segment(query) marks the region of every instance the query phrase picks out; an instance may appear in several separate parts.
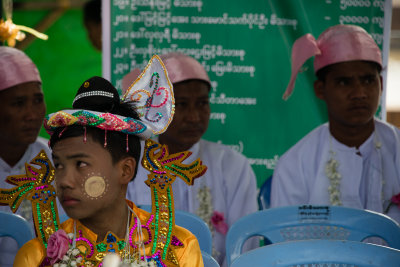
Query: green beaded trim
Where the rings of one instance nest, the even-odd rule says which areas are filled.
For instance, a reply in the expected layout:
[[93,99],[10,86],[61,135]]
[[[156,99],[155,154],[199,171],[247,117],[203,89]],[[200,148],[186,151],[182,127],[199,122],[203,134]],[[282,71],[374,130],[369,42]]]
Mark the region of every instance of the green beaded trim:
[[21,192],[18,195],[15,199],[12,205],[12,210],[16,209],[17,203],[19,202],[20,198],[24,197],[25,194],[32,189],[33,189],[34,185],[34,183],[28,183],[26,184],[21,186],[17,189],[19,190],[25,187],[28,187],[26,188]]
[[167,190],[168,202],[169,220],[168,231],[166,245],[165,243],[162,259],[165,260],[170,242],[172,231],[172,222],[173,218],[172,209],[172,204],[171,191],[171,187],[168,187]]
[[105,252],[107,248],[107,245],[103,243],[100,243],[96,245],[97,251],[100,252]]
[[158,234],[159,214],[159,210],[158,197],[157,190],[154,186],[153,188],[154,196],[154,200],[156,209],[154,225],[155,225],[154,238],[153,246],[152,250],[152,254],[154,254],[156,250],[157,244]]
[[119,252],[120,251],[125,248],[126,244],[126,242],[121,240],[122,241],[118,241],[117,243],[118,247]]
[[45,234],[43,230],[43,224],[40,210],[40,206],[39,203],[36,203],[36,210],[38,217],[39,229],[42,241],[46,249],[47,247],[47,242],[45,236]]
[[58,231],[59,230],[59,226],[57,222],[57,216],[58,218],[56,211],[55,212],[54,200],[53,200],[50,202],[52,215],[53,219],[53,222],[55,227],[55,231]]

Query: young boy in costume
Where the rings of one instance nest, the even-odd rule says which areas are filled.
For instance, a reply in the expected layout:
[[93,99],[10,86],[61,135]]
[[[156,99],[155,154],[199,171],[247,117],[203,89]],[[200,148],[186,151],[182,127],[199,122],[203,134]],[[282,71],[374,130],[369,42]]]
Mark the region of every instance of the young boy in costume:
[[[174,111],[172,89],[162,63],[158,57],[154,57],[136,83],[135,87],[125,95],[124,101],[121,102],[116,89],[105,79],[98,77],[90,78],[81,85],[73,103],[73,110],[64,110],[50,115],[45,122],[46,128],[51,134],[50,145],[53,150],[57,194],[66,212],[72,218],[63,223],[58,231],[46,238],[37,238],[24,245],[18,252],[14,266],[45,266],[57,264],[69,266],[99,266],[106,255],[113,252],[130,264],[138,264],[129,266],[147,266],[143,259],[154,262],[159,266],[203,266],[199,245],[195,236],[185,229],[174,225],[172,196],[168,182],[183,174],[190,178],[185,170],[173,176],[161,168],[178,169],[188,167],[180,164],[179,158],[187,158],[186,154],[168,156],[168,151],[154,142],[146,143],[144,164],[150,165],[149,170],[154,170],[147,182],[154,189],[152,193],[155,197],[151,214],[136,207],[134,203],[125,199],[128,184],[135,176],[140,153],[139,137],[148,138],[151,134],[166,130]],[[199,160],[195,168],[189,167],[198,177],[206,170]],[[42,232],[46,225],[42,224],[42,228],[36,230],[46,236],[47,228]],[[160,180],[159,172],[164,174]],[[176,164],[172,168],[170,162]]]

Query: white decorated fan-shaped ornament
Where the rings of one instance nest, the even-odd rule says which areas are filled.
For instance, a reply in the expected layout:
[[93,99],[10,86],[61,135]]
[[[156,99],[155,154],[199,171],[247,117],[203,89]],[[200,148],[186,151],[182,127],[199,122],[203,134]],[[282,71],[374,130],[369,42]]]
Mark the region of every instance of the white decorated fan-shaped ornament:
[[[172,120],[175,108],[172,84],[168,77],[167,71],[161,59],[155,54],[151,59],[146,67],[143,71],[131,85],[122,98],[123,101],[132,101],[136,102],[136,109],[142,122],[156,135],[163,133],[165,131]],[[141,136],[145,138],[150,138],[146,136]]]

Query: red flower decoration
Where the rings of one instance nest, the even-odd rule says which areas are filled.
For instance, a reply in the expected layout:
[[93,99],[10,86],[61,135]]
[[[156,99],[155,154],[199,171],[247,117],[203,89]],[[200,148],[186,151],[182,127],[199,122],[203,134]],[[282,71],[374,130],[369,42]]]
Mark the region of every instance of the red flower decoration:
[[400,192],[399,194],[392,196],[391,201],[394,205],[395,203],[400,209]]
[[400,193],[396,195],[394,195],[392,196],[390,204],[388,205],[384,212],[386,214],[388,213],[392,205],[394,204],[398,206],[399,209],[400,207]]
[[219,232],[224,235],[226,235],[227,232],[229,227],[228,226],[225,221],[224,215],[222,212],[214,211],[212,216],[211,219],[211,223],[215,229]]
[[67,252],[69,248],[69,240],[68,236],[64,230],[60,229],[49,237],[48,242],[47,251],[47,255],[50,259],[50,262],[52,265],[63,258],[63,257]]

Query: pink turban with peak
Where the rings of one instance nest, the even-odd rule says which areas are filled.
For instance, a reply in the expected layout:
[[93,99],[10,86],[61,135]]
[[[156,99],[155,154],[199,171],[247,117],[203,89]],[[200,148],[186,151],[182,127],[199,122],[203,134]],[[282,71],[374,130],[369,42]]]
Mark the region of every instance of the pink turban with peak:
[[[173,84],[187,80],[196,79],[204,81],[211,86],[211,82],[204,68],[198,61],[191,57],[181,53],[168,53],[163,55],[159,55],[164,64],[167,70],[169,78]],[[138,69],[134,69],[129,73],[124,76],[122,82],[122,89],[124,93],[142,72]]]
[[4,46],[0,46],[0,91],[4,90],[17,85],[28,82],[42,82],[40,77],[39,72],[36,66],[28,56],[23,52],[15,48]]
[[296,40],[292,48],[292,72],[290,81],[283,96],[283,99],[287,100],[292,93],[297,75],[305,61],[315,55],[314,64],[314,70],[315,74],[319,70],[329,65],[342,62],[362,60],[376,62],[382,67],[381,51],[371,36],[362,27],[351,25],[337,25],[329,28],[322,33],[317,40],[310,34],[305,35]]

